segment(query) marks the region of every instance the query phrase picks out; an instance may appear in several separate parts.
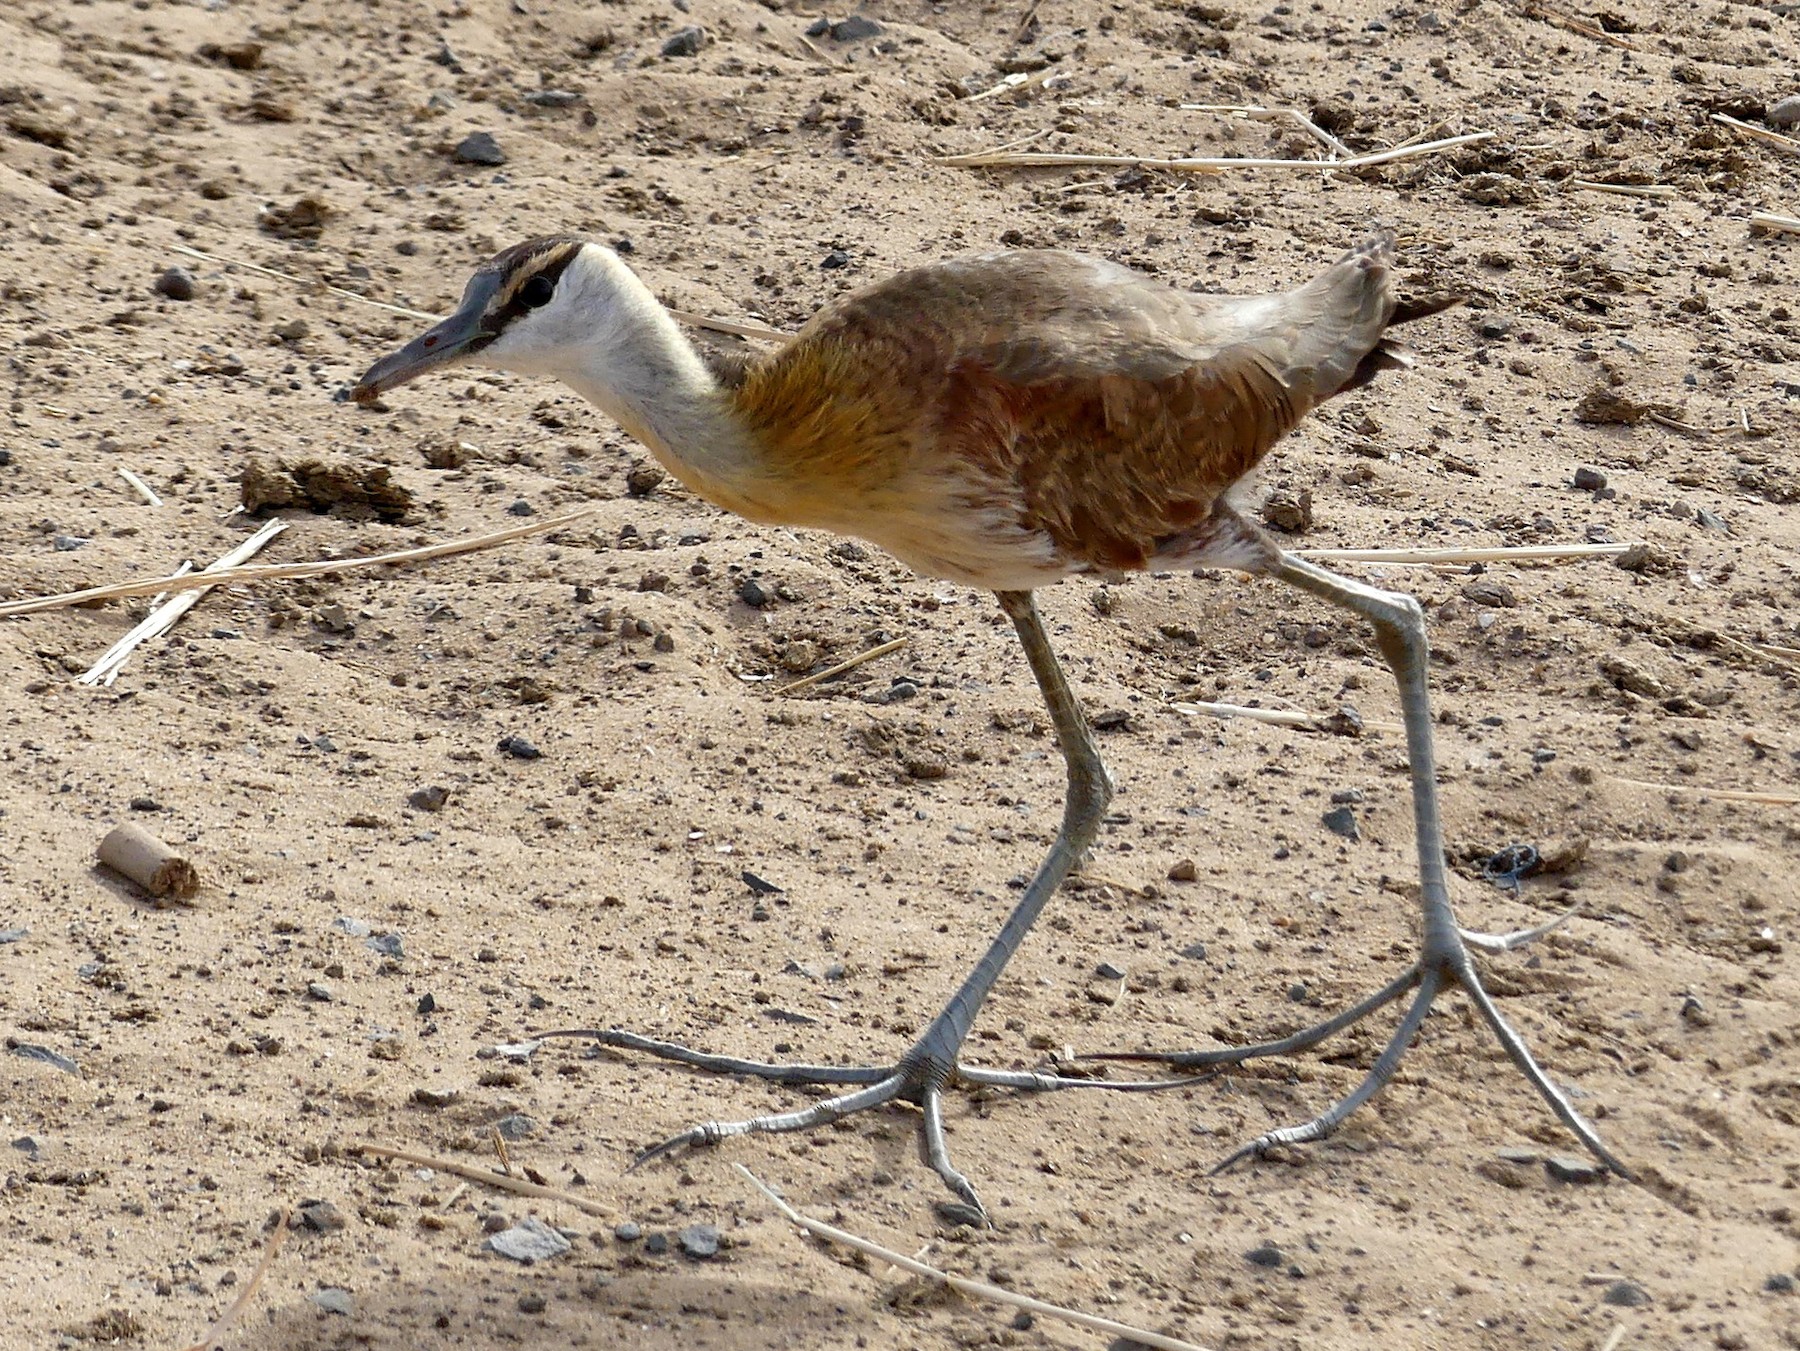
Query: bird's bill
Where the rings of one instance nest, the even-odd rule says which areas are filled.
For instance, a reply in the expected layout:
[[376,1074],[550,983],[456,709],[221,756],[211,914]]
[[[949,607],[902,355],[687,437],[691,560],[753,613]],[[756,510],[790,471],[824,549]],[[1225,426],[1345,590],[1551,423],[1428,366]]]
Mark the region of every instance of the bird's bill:
[[367,405],[385,392],[416,379],[434,369],[456,363],[481,346],[490,336],[481,323],[496,283],[493,279],[478,276],[469,286],[456,312],[401,348],[376,362],[350,390],[350,399]]

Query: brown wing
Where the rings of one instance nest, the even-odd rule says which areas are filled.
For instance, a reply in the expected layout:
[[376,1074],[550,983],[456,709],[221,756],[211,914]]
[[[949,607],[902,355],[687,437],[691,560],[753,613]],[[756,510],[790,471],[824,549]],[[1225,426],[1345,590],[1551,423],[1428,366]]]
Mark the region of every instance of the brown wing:
[[1198,297],[1105,261],[1054,251],[1027,251],[959,259],[899,275],[822,310],[789,347],[752,371],[735,401],[791,482],[805,482],[820,495],[816,517],[852,529],[840,509],[849,501],[904,501],[908,481],[965,474],[979,483],[983,510],[1005,503],[1026,531],[1047,535],[1066,559],[1106,567],[1142,567],[1164,540],[1189,528],[1315,404],[1353,377],[1394,310],[1386,276],[1392,236],[1376,236],[1306,285],[1286,294],[1257,297]]

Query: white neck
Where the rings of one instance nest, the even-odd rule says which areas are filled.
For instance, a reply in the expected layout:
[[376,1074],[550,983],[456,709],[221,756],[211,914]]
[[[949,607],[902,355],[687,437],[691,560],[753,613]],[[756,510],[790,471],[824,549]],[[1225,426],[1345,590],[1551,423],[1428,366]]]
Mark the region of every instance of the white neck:
[[610,251],[590,243],[570,265],[576,287],[568,299],[584,330],[559,350],[553,374],[615,419],[626,431],[646,445],[664,466],[700,494],[733,509],[756,475],[756,459],[750,437],[732,415],[728,397],[679,328],[642,281]]

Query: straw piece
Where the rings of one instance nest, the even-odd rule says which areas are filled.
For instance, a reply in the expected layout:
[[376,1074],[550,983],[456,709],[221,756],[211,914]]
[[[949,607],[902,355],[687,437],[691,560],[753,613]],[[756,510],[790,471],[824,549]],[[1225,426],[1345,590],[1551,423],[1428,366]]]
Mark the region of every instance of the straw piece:
[[[271,520],[260,530],[198,574],[191,589],[157,604],[143,620],[120,639],[86,672],[77,678],[78,684],[93,685],[103,683],[110,686],[137,646],[166,632],[202,599],[213,584],[203,580],[208,576],[245,562],[287,527],[285,521]],[[184,578],[188,570],[184,567],[175,576]]]
[[1800,140],[1735,118],[1723,113],[1713,113],[1710,120],[1727,126],[1742,135],[1762,142],[1791,155],[1800,156]]
[[605,1217],[617,1216],[617,1210],[600,1202],[565,1191],[465,1164],[388,1147],[369,1142],[360,1142],[347,1147],[346,1153],[365,1154],[429,1168],[468,1180],[518,1194],[563,1202],[589,1214]]
[[1601,1347],[1599,1351],[1617,1351],[1626,1334],[1626,1326],[1621,1322],[1615,1326]]
[[1550,561],[1622,555],[1638,544],[1623,543],[1477,548],[1311,549],[1294,550],[1298,556],[1327,561],[1419,565],[1427,564]]
[[164,504],[162,499],[146,484],[144,480],[128,469],[120,468],[116,471],[144,500],[148,506],[159,507]]
[[556,516],[488,534],[384,554],[296,563],[235,567],[187,576],[178,573],[162,578],[104,585],[50,596],[0,603],[0,618],[162,591],[183,591],[216,585],[247,585],[265,581],[314,577],[379,566],[410,564],[494,547],[575,524],[597,510],[593,505]]
[[982,101],[1010,93],[1022,92],[1041,85],[1047,86],[1052,82],[1069,78],[1068,73],[1052,67],[1046,67],[1034,73],[1016,73],[1007,75],[997,84],[978,93],[969,96],[963,101],[971,103]]
[[1681,421],[1651,409],[1644,409],[1645,419],[1671,430],[1694,437],[1705,437],[1711,435],[1709,429]]
[[1672,784],[1638,780],[1619,776],[1611,776],[1614,782],[1639,788],[1676,793],[1701,795],[1723,801],[1754,803],[1766,805],[1800,806],[1800,794],[1720,789],[1697,785]]
[[1576,178],[1572,178],[1567,181],[1572,188],[1615,195],[1662,200],[1672,200],[1678,198],[1678,191],[1672,186],[1657,184],[1646,185],[1630,184],[1617,184]]
[[1033,152],[1011,153],[991,151],[940,157],[938,162],[953,167],[1136,167],[1217,175],[1229,169],[1357,170],[1409,158],[1419,157],[1492,138],[1496,133],[1490,130],[1462,135],[1360,155],[1344,160],[1271,159],[1240,157],[1208,158],[1173,158]]
[[790,1221],[819,1238],[842,1245],[929,1280],[940,1282],[970,1297],[1022,1309],[1039,1316],[1053,1318],[1113,1337],[1121,1342],[1156,1348],[1160,1351],[1205,1351],[1197,1344],[1048,1303],[999,1287],[945,1272],[849,1232],[803,1215],[741,1164],[732,1165],[761,1192]]
[[1212,112],[1249,120],[1266,121],[1290,120],[1326,147],[1334,157],[1354,158],[1356,154],[1342,142],[1320,127],[1302,112],[1293,108],[1275,109],[1251,105],[1180,104],[1182,110]]
[[858,653],[822,671],[808,675],[775,690],[775,694],[786,695],[835,677],[868,662],[878,659],[906,645],[910,640],[909,636],[902,636]]
[[215,1351],[224,1336],[252,1302],[281,1248],[289,1230],[290,1211],[284,1207],[271,1231],[258,1265],[236,1298],[204,1333],[198,1341],[184,1351]]
[[1775,233],[1783,233],[1800,234],[1800,218],[1765,212],[1754,212],[1749,219],[1753,230],[1759,230]]
[[[1238,718],[1279,726],[1297,727],[1309,730],[1326,730],[1335,715],[1306,713],[1302,711],[1269,709],[1216,702],[1181,700],[1171,702],[1169,707],[1187,716],[1210,716],[1225,721]],[[1397,732],[1403,730],[1401,724],[1366,720],[1360,724],[1366,730]]]
[[1597,26],[1586,23],[1548,9],[1540,5],[1530,4],[1524,10],[1526,17],[1540,19],[1564,30],[1577,33],[1603,43],[1623,50],[1634,51],[1640,50],[1636,45]]

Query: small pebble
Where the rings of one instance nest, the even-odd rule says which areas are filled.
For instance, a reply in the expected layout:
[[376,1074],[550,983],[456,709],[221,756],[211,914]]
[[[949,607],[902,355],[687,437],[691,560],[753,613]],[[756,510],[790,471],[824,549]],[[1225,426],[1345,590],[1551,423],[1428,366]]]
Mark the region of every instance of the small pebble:
[[622,1221],[616,1225],[613,1231],[614,1238],[621,1243],[635,1243],[642,1237],[642,1229],[638,1223],[631,1221]]
[[1796,1288],[1796,1282],[1793,1276],[1784,1272],[1778,1272],[1766,1277],[1764,1284],[1764,1290],[1773,1293],[1793,1293]]
[[1363,790],[1356,788],[1350,788],[1336,791],[1331,794],[1330,801],[1333,805],[1359,804],[1366,799]]
[[481,1217],[480,1226],[484,1233],[493,1234],[502,1232],[510,1227],[510,1218],[503,1212],[495,1210],[487,1212]]
[[457,144],[452,153],[453,159],[460,163],[496,167],[507,163],[507,156],[491,133],[479,131],[470,134]]
[[1594,469],[1585,466],[1576,468],[1571,485],[1576,489],[1583,491],[1598,492],[1606,488],[1608,481],[1604,474]]
[[511,734],[501,739],[497,748],[507,754],[523,760],[533,760],[541,758],[541,751],[525,737],[515,734]]
[[1166,877],[1171,881],[1190,882],[1197,880],[1197,866],[1194,860],[1190,858],[1184,858],[1171,865]]
[[567,1237],[533,1216],[510,1228],[491,1235],[487,1241],[487,1246],[499,1255],[521,1262],[533,1262],[546,1260],[568,1252],[572,1245]]
[[319,1233],[334,1233],[343,1230],[347,1224],[345,1216],[334,1204],[326,1200],[310,1200],[302,1203],[299,1212],[301,1224],[307,1229]]
[[1126,971],[1109,962],[1103,961],[1096,966],[1095,974],[1097,978],[1104,980],[1121,980],[1126,978]]
[[697,55],[707,42],[707,35],[705,29],[697,25],[689,25],[675,31],[662,43],[661,54],[666,57],[685,57]]
[[1180,952],[1180,956],[1189,960],[1205,960],[1207,956],[1207,945],[1203,942],[1195,942],[1184,947]]
[[1287,1256],[1279,1247],[1272,1243],[1265,1243],[1245,1252],[1244,1257],[1250,1264],[1270,1269],[1278,1269],[1287,1264]]
[[36,1159],[42,1148],[42,1142],[38,1137],[26,1135],[14,1139],[11,1143],[12,1147]]
[[515,1112],[507,1115],[494,1123],[494,1127],[505,1140],[518,1141],[536,1134],[539,1128],[538,1123],[527,1114]]
[[1652,1302],[1651,1297],[1640,1285],[1628,1280],[1619,1280],[1607,1286],[1602,1296],[1603,1302],[1609,1305],[1627,1308],[1636,1308],[1645,1306]]
[[645,497],[665,480],[667,473],[659,466],[652,463],[637,464],[628,472],[626,480],[628,495],[635,497]]
[[335,1287],[326,1287],[308,1296],[309,1301],[325,1312],[342,1316],[349,1316],[353,1309],[353,1300],[349,1291]]
[[418,810],[435,813],[442,810],[449,800],[449,790],[441,785],[429,785],[413,790],[408,796],[407,801],[409,805]]
[[332,992],[327,985],[317,982],[310,982],[307,987],[307,993],[310,999],[320,1002],[331,1002],[333,998]]
[[1800,93],[1782,98],[1766,109],[1765,120],[1768,125],[1777,129],[1786,130],[1800,127]]
[[770,604],[772,598],[771,593],[757,580],[753,578],[744,581],[738,589],[739,598],[746,604],[754,608],[763,608]]
[[1336,834],[1353,842],[1360,841],[1360,830],[1354,810],[1347,806],[1342,806],[1324,814],[1321,819],[1326,828]]
[[310,327],[304,319],[294,318],[276,326],[273,331],[276,337],[284,341],[293,342],[306,338],[310,333]]
[[720,1236],[716,1226],[701,1223],[688,1226],[682,1229],[679,1235],[679,1241],[683,1252],[689,1257],[700,1260],[716,1257],[720,1250]]
[[1603,1170],[1599,1165],[1580,1158],[1569,1156],[1546,1156],[1543,1161],[1546,1172],[1554,1180],[1574,1184],[1589,1184],[1598,1182],[1603,1176]]
[[536,509],[527,501],[521,499],[513,501],[506,509],[509,514],[522,517],[536,514]]
[[529,1293],[519,1296],[518,1305],[520,1312],[528,1314],[541,1314],[547,1309],[547,1299],[543,1294]]
[[53,547],[56,551],[71,552],[81,549],[91,542],[90,538],[63,534],[55,534],[52,539]]
[[669,1249],[669,1241],[666,1233],[658,1232],[649,1235],[643,1243],[647,1254],[658,1256],[665,1255]]
[[195,278],[185,269],[178,266],[172,266],[161,272],[153,284],[153,291],[175,301],[192,301],[196,292]]

